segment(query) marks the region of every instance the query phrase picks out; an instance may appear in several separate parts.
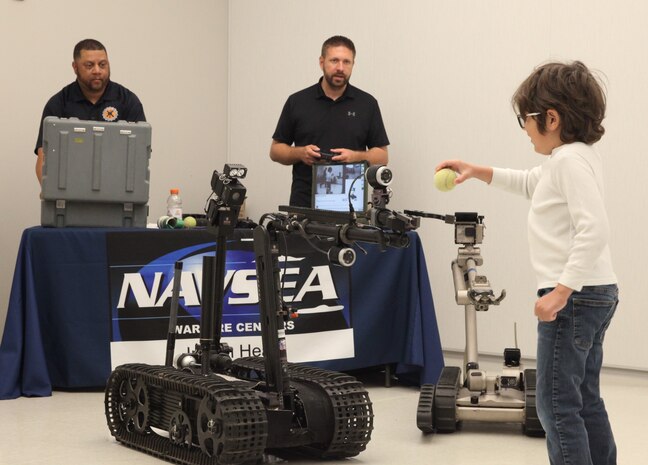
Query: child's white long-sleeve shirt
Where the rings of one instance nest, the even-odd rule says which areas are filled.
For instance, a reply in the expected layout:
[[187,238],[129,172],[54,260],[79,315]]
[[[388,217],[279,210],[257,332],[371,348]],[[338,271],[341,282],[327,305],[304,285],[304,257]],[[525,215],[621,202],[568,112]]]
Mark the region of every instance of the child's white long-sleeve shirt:
[[609,238],[609,225],[605,208],[601,157],[592,146],[577,142],[563,145],[555,149],[543,164],[530,170],[518,170],[493,168],[493,177],[490,185],[523,195],[532,200],[528,216],[528,238],[531,262],[536,274],[538,289],[554,287],[559,283],[579,292],[583,286],[611,284],[617,283],[611,260],[608,242]]

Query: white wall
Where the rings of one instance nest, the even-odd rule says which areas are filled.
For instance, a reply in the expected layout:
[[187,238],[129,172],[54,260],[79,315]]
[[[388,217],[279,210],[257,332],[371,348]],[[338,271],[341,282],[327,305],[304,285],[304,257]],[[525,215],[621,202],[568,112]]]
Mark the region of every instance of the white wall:
[[[599,147],[607,161],[607,201],[613,230],[611,244],[623,299],[607,338],[605,362],[609,365],[648,369],[642,343],[642,329],[648,327],[648,312],[644,311],[642,266],[647,255],[640,238],[648,228],[648,219],[637,211],[647,197],[648,189],[643,179],[648,159],[638,136],[645,132],[648,91],[644,44],[648,43],[648,4],[637,1],[582,0],[537,2],[514,0],[395,1],[391,0],[331,0],[325,4],[312,0],[255,1],[237,0],[230,3],[230,106],[229,121],[230,159],[248,165],[248,210],[253,218],[288,201],[290,168],[270,162],[267,149],[286,96],[315,82],[321,74],[317,63],[322,40],[337,33],[353,38],[358,52],[352,82],[379,99],[390,140],[390,165],[395,173],[393,209],[413,208],[440,213],[475,210],[486,216],[486,237],[482,249],[485,262],[480,271],[487,275],[496,289],[506,288],[508,296],[501,306],[479,315],[480,350],[498,354],[513,343],[513,322],[517,322],[519,343],[524,356],[535,356],[534,281],[529,262],[526,241],[527,202],[473,181],[445,194],[433,189],[431,180],[435,164],[448,157],[461,157],[480,163],[517,168],[530,167],[542,161],[518,126],[509,101],[515,89],[537,64],[550,60],[579,59],[606,75],[609,100],[606,135]],[[449,263],[456,255],[452,226],[428,219],[419,230],[425,249],[443,346],[447,349],[464,349],[463,309],[455,304]]]
[[[33,152],[43,107],[49,97],[74,80],[71,64],[73,47],[79,40],[89,37],[98,39],[106,46],[111,63],[112,79],[128,87],[140,97],[153,131],[149,220],[155,221],[164,211],[169,187],[180,187],[186,211],[201,212],[210,191],[211,172],[225,162],[227,150],[228,7],[227,0],[115,0],[111,1],[81,0],[50,1],[46,0],[3,0],[0,4],[0,80],[0,120],[1,148],[6,167],[0,171],[0,194],[10,202],[2,205],[0,281],[0,332],[3,328],[19,240],[24,228],[40,224],[39,186],[34,173],[35,156]],[[108,309],[88,309],[88,311],[108,311]]]

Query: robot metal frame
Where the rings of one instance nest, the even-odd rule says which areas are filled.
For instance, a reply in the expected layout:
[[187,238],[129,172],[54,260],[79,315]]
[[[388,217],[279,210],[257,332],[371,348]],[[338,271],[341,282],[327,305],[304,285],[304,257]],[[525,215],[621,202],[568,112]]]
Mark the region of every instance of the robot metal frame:
[[483,217],[474,212],[462,212],[444,216],[406,210],[405,213],[439,219],[455,226],[455,244],[459,245],[457,258],[451,264],[456,303],[465,308],[465,330],[466,340],[463,369],[455,366],[444,367],[436,384],[424,384],[421,388],[417,410],[417,427],[424,433],[454,433],[463,421],[517,423],[521,424],[523,433],[533,437],[543,437],[544,432],[537,415],[535,398],[536,370],[522,366],[520,348],[505,348],[501,374],[489,375],[479,366],[477,343],[477,313],[487,311],[491,305],[499,305],[506,295],[504,289],[497,298],[486,275],[477,274],[477,267],[483,264],[480,248],[475,246],[482,243],[484,235]]
[[381,248],[409,246],[407,232],[418,227],[419,219],[383,208],[389,199],[385,188],[392,176],[382,166],[372,170],[374,182],[379,189],[367,224],[358,224],[353,213],[327,212],[279,206],[281,212],[263,215],[253,234],[259,301],[263,357],[231,358],[232,349],[221,340],[226,244],[233,234],[246,190],[240,181],[248,170],[241,165],[226,164],[222,173],[214,171],[211,182],[213,194],[206,209],[208,230],[216,234],[216,256],[206,256],[203,261],[200,341],[192,352],[181,354],[174,362],[175,326],[178,304],[181,262],[176,263],[165,365],[127,364],[115,367],[108,380],[105,393],[105,411],[109,430],[118,442],[159,458],[184,465],[232,465],[259,462],[265,455],[297,450],[317,457],[338,459],[356,456],[367,447],[373,428],[372,403],[363,385],[352,376],[287,362],[286,322],[294,315],[282,299],[279,262],[280,247],[286,234],[300,234],[307,238],[324,237],[329,261],[342,266],[351,266],[355,260],[354,243],[361,242],[380,244]]

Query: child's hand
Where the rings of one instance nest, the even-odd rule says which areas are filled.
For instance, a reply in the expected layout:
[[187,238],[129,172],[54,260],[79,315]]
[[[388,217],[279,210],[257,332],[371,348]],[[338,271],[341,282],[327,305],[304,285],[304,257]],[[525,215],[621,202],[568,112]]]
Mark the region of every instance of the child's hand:
[[435,169],[435,173],[442,169],[447,168],[451,169],[457,173],[458,175],[455,181],[455,184],[460,184],[466,180],[474,176],[472,168],[474,166],[461,160],[448,160],[441,162]]
[[448,167],[459,174],[455,180],[455,185],[460,184],[471,178],[476,178],[486,183],[490,184],[493,175],[493,171],[492,167],[476,165],[455,159],[456,160],[447,160],[442,162],[435,168],[435,172]]
[[534,312],[540,321],[547,322],[554,321],[561,310],[564,309],[573,290],[559,284],[555,289],[539,298],[536,302]]

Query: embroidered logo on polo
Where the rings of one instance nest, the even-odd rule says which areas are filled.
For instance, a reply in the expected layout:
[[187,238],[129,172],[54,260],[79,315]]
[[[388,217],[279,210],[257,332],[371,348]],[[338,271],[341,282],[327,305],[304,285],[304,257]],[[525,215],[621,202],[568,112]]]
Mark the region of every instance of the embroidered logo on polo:
[[111,106],[105,108],[102,112],[102,116],[105,121],[109,121],[110,122],[116,121],[118,118],[118,111],[115,107]]
[[351,112],[353,111],[348,111],[347,114],[348,117],[354,117],[356,116],[356,112],[355,111]]

